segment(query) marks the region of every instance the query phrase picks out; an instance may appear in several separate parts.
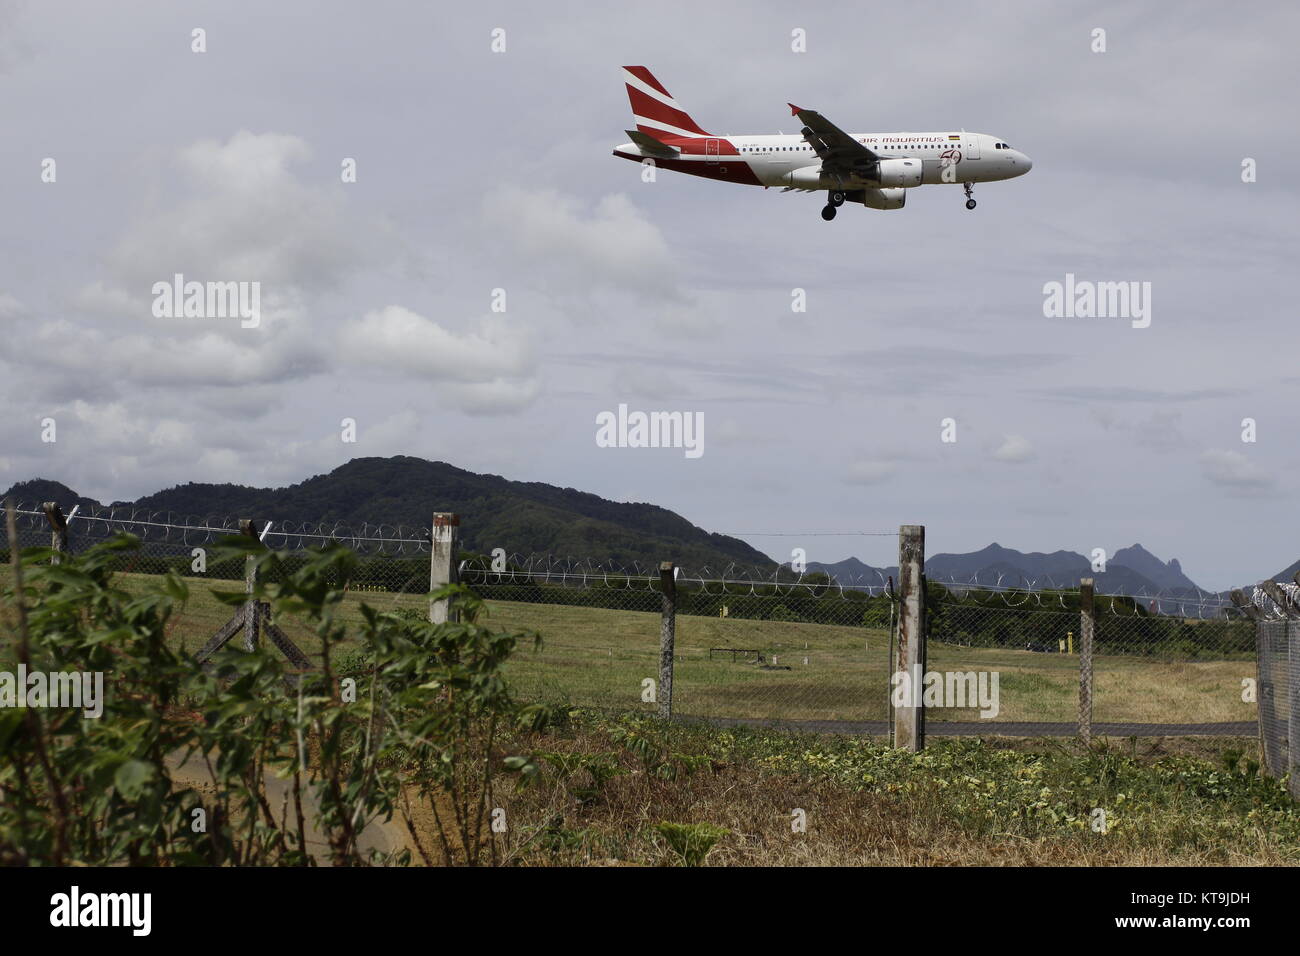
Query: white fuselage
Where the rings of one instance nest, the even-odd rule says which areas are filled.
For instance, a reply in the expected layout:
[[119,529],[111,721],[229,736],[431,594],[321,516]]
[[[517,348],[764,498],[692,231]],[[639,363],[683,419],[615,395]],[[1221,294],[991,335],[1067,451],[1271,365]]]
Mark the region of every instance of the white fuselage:
[[[988,182],[1010,179],[1027,173],[1033,164],[1025,154],[1013,148],[999,146],[1003,141],[992,135],[977,133],[902,133],[850,134],[858,141],[879,155],[881,159],[918,159],[922,166],[921,184]],[[798,135],[739,136],[722,137],[732,144],[764,186],[788,186],[793,170],[820,166],[820,160],[810,146]],[[944,170],[949,166],[954,168],[945,179]]]
[[[801,135],[739,135],[698,136],[670,141],[682,152],[671,160],[657,159],[656,163],[679,172],[755,185],[812,189],[871,187],[876,184],[868,180],[825,181],[816,176],[822,161]],[[910,160],[921,165],[919,181],[910,179],[896,185],[958,184],[1000,181],[1023,175],[1033,167],[1030,158],[994,135],[961,131],[930,133],[866,133],[849,135],[875,153],[883,164],[893,160]],[[656,159],[652,154],[631,142],[617,147],[615,154],[630,159]]]

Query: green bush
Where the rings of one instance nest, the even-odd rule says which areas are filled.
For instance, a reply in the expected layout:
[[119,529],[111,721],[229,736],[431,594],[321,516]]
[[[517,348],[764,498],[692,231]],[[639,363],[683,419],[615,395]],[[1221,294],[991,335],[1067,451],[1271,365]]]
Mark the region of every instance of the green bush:
[[[409,861],[407,850],[380,857],[362,853],[357,841],[368,823],[400,814],[425,862],[482,863],[496,860],[496,843],[481,837],[496,777],[529,761],[502,757],[494,748],[503,727],[544,724],[546,712],[514,703],[502,675],[502,665],[519,643],[537,635],[493,631],[477,622],[482,604],[466,589],[451,585],[434,596],[447,599],[460,619],[445,625],[361,605],[362,625],[350,633],[339,612],[347,583],[355,579],[357,557],[339,544],[292,556],[267,552],[254,542],[231,539],[217,550],[216,561],[238,567],[249,554],[258,568],[257,598],[269,602],[275,618],[294,617],[314,630],[322,648],[317,669],[294,672],[271,650],[222,649],[207,668],[168,648],[166,624],[189,593],[175,571],[163,572],[142,594],[117,587],[113,571],[131,566],[139,541],[124,535],[52,565],[42,549],[25,551],[2,597],[18,618],[14,662],[32,671],[98,673],[104,676],[103,715],[95,719],[73,709],[7,708],[0,710],[0,863],[39,865],[312,865],[319,862],[306,848],[307,818],[324,837],[332,865]],[[409,791],[429,804],[441,848],[425,847],[412,822]],[[178,768],[189,761],[204,768],[213,786],[206,796],[178,782]],[[267,794],[268,772],[290,782],[291,801],[274,807]],[[362,649],[339,661],[332,649],[345,640]],[[217,596],[233,607],[246,599],[242,589]]]

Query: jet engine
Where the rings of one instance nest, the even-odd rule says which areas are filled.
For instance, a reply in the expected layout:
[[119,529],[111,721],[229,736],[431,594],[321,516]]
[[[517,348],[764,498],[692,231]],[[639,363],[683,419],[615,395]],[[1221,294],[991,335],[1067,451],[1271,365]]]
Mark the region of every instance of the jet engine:
[[907,189],[901,188],[874,189],[868,189],[851,191],[846,195],[849,201],[860,202],[870,208],[884,210],[900,209],[905,205]]
[[820,163],[794,169],[782,177],[782,182],[792,187],[806,189],[818,189],[838,186],[840,180],[827,176],[823,176]]
[[922,185],[922,162],[920,158],[893,158],[879,160],[875,165],[872,180],[883,187],[901,187],[908,188]]

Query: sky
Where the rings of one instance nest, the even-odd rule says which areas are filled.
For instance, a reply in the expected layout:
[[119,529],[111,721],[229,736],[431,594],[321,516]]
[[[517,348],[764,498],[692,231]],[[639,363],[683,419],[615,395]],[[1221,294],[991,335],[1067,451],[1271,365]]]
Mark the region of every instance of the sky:
[[[1291,479],[1300,469],[1295,433],[1300,381],[1293,295],[1297,209],[1294,59],[1285,39],[1300,34],[1300,7],[1142,4],[942,3],[708,4],[80,3],[0,1],[0,400],[0,487],[42,476],[104,501],[134,498],[188,480],[282,487],[364,456],[410,455],[670,508],[709,531],[736,533],[775,559],[894,561],[892,538],[825,533],[925,525],[929,553],[977,550],[993,541],[1022,550],[1112,551],[1138,541],[1210,589],[1256,582],[1300,557]],[[976,186],[973,212],[957,186],[923,186],[894,212],[847,206],[828,224],[814,195],[723,184],[664,171],[646,183],[637,165],[610,155],[633,123],[619,67],[645,64],[704,128],[720,134],[798,132],[786,102],[799,102],[853,133],[969,129],[997,135],[1034,159],[1028,176]],[[1064,278],[1151,283],[1151,322],[1044,315],[1044,285]],[[670,448],[599,447],[595,417],[619,407],[703,414],[703,455]],[[258,283],[260,318],[156,316],[154,283],[185,279]]]

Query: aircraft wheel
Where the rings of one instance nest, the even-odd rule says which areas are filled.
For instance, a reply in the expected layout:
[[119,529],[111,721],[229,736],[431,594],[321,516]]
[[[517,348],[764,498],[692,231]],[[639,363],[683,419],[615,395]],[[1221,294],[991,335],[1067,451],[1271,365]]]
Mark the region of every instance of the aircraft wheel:
[[821,212],[822,218],[826,221],[830,221],[834,219],[837,211],[835,206],[831,205],[826,205]]
[[968,199],[966,203],[966,207],[969,211],[975,209],[977,204],[975,199]]
[[842,191],[831,191],[828,197],[828,201],[831,206],[838,207],[842,205],[846,199],[846,194]]

